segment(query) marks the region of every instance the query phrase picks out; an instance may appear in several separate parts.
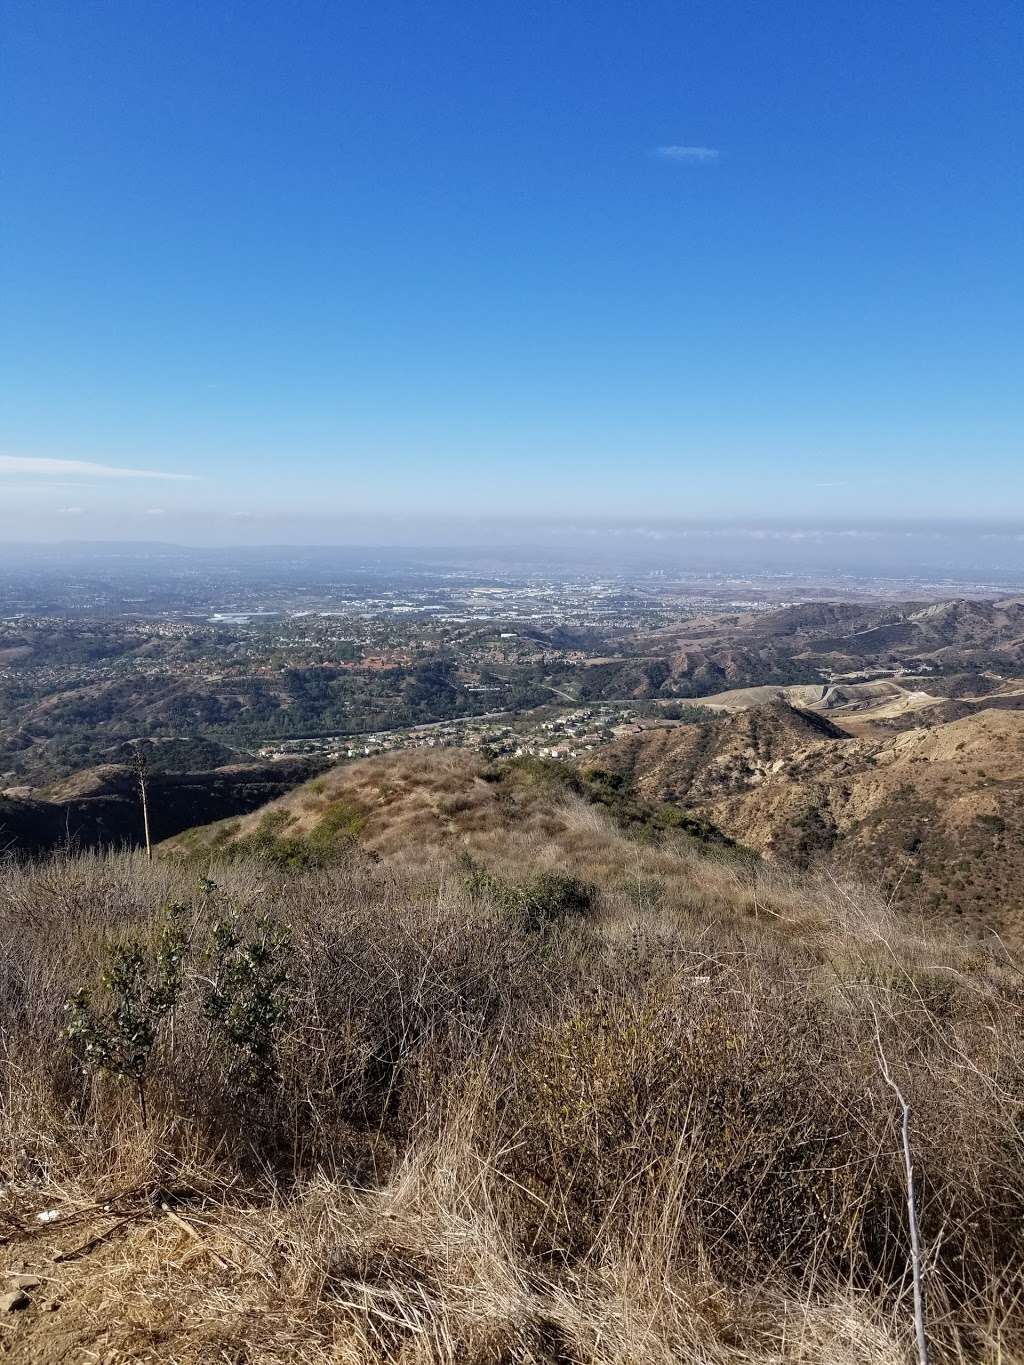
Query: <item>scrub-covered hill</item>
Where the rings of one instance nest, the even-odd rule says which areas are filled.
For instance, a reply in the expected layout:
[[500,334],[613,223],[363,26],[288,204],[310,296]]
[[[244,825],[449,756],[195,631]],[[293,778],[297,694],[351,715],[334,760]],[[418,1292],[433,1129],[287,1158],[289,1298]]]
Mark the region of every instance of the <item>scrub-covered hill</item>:
[[674,729],[652,730],[622,738],[595,756],[595,762],[624,776],[646,799],[668,799],[705,818],[734,838],[776,859],[802,866],[826,858],[839,861],[895,896],[899,905],[964,917],[982,931],[993,929],[1019,940],[1024,932],[1024,711],[988,707],[948,723],[905,730],[883,739],[854,739],[798,732],[796,721],[780,728],[778,703]]

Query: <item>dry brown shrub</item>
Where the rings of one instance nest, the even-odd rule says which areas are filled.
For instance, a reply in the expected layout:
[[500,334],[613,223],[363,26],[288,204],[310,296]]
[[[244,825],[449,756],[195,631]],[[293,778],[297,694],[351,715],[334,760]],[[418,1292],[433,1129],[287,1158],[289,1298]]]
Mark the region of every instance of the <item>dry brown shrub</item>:
[[[471,845],[493,879],[469,883],[464,860],[418,846],[407,859],[353,858],[338,867],[289,875],[256,864],[211,869],[218,890],[204,893],[193,866],[128,857],[72,858],[0,871],[1,1167],[12,1247],[31,1257],[38,1208],[84,1209],[109,1203],[135,1210],[127,1227],[62,1274],[69,1321],[110,1359],[192,1359],[404,1361],[753,1362],[899,1361],[908,1341],[906,1218],[894,1104],[878,1073],[878,1040],[910,1097],[935,1359],[1012,1361],[1024,1338],[1024,1317],[1013,1286],[1022,1266],[1024,1216],[1024,977],[999,946],[970,945],[898,918],[875,896],[826,876],[807,880],[709,859],[678,847],[628,845],[603,817],[566,800],[558,810],[558,834],[545,844],[535,831]],[[201,962],[156,1058],[147,1126],[124,1088],[76,1072],[61,1038],[64,997],[99,973],[110,943],[130,930],[146,936],[170,899],[190,902],[197,931],[224,907],[288,921],[294,945],[291,1023],[280,1042],[280,1078],[256,1115],[219,1092],[200,1004]],[[569,884],[584,874],[601,892],[566,915],[525,916],[521,890],[543,875]],[[194,1256],[160,1206],[169,1200],[211,1250]],[[97,1307],[117,1285],[121,1317]]]

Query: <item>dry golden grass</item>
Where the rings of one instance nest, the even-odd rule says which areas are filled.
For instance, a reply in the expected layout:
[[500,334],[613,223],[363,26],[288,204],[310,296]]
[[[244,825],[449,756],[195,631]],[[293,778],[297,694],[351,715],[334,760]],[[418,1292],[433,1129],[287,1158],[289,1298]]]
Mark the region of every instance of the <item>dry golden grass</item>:
[[[810,880],[704,855],[686,841],[629,839],[603,810],[570,794],[512,803],[501,822],[473,815],[494,799],[488,784],[424,762],[392,773],[401,820],[388,826],[391,856],[355,850],[335,866],[293,874],[249,863],[211,868],[218,892],[202,892],[194,863],[133,857],[71,858],[0,871],[0,1005],[2,1254],[43,1278],[29,1309],[0,1318],[0,1350],[27,1361],[437,1362],[611,1365],[692,1361],[718,1365],[877,1365],[909,1359],[912,1337],[898,1114],[879,1073],[878,1040],[910,1098],[934,1361],[1024,1361],[1024,1318],[1017,1289],[1024,1241],[1024,977],[999,943],[969,945],[898,917],[872,894],[824,875]],[[200,1004],[202,963],[193,961],[185,993],[155,1057],[145,1124],[130,1089],[78,1072],[61,1038],[67,992],[96,980],[111,942],[133,931],[146,940],[168,900],[188,901],[196,935],[227,906],[247,917],[262,909],[291,925],[294,943],[291,1019],[280,1041],[278,1078],[254,1109],[223,1092]],[[519,891],[547,872],[545,913]],[[556,893],[574,877],[597,888],[589,899]]]

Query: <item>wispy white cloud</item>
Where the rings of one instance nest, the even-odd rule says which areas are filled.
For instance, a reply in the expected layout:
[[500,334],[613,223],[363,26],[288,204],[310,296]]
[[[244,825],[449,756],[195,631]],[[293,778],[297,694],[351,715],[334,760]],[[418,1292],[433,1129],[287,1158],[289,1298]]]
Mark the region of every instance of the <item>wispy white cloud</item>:
[[663,145],[654,148],[654,155],[662,159],[674,161],[701,164],[712,162],[718,159],[720,154],[719,149],[704,146],[682,145]]
[[152,517],[161,517],[167,514],[166,513],[165,509],[160,507],[153,507],[146,509],[145,515]]
[[59,515],[70,516],[78,516],[83,514],[85,509],[79,506],[70,506],[57,509]]
[[48,480],[41,482],[21,482],[16,479],[11,481],[5,481],[3,485],[4,494],[17,493],[51,493],[57,490],[79,490],[89,488],[90,484],[82,481]]
[[605,524],[553,523],[540,529],[556,536],[564,536],[566,532],[597,538],[638,539],[656,541],[705,541],[726,540],[759,542],[824,543],[838,539],[881,540],[887,538],[913,539],[941,537],[948,533],[940,529],[867,526],[764,525],[737,523],[663,523],[653,526],[641,523]]
[[120,467],[86,461],[0,455],[0,477],[13,475],[52,476],[74,476],[95,479],[134,479],[176,481],[196,481],[196,475]]

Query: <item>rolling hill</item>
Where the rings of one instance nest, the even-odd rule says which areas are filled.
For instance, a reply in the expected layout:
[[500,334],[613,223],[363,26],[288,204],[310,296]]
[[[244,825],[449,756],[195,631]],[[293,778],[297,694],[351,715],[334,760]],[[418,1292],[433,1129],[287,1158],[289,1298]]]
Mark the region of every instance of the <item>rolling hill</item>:
[[594,761],[624,776],[648,799],[669,799],[701,814],[729,835],[777,860],[804,866],[827,859],[845,864],[908,907],[952,914],[1019,939],[1024,923],[1024,712],[989,707],[946,723],[904,730],[886,738],[844,738],[811,730],[799,711],[782,724],[786,704],[777,702],[690,726],[645,732],[622,738],[598,754]]
[[[957,910],[1013,939],[1018,910],[1023,713],[989,709],[954,722],[871,741],[777,699],[690,724],[638,730],[595,754],[588,770],[534,757],[493,763],[461,750],[407,751],[337,766],[240,815],[170,837],[153,863],[130,853],[0,863],[0,1052],[8,1079],[0,1144],[1,1212],[15,1306],[4,1325],[12,1359],[449,1361],[592,1365],[702,1360],[723,1365],[892,1365],[913,1349],[900,1112],[885,1071],[892,1066],[913,1109],[913,1142],[937,1361],[1024,1360],[1021,1303],[1006,1291],[1022,1267],[1022,975],[1003,938],[957,932]],[[48,792],[54,811],[132,802],[131,772],[117,765],[76,775]],[[841,872],[871,851],[900,892],[887,900]],[[945,870],[951,897],[931,926],[904,912]],[[202,812],[183,775],[156,788],[159,801]],[[766,854],[760,859],[728,838],[741,828]]]
[[663,839],[669,831],[706,849],[749,848],[782,867],[830,866],[866,880],[900,907],[964,921],[974,933],[995,930],[1013,940],[1024,936],[1024,712],[991,708],[950,722],[857,739],[825,716],[776,701],[692,723],[639,729],[591,755],[581,771],[560,763],[528,760],[492,765],[465,751],[404,753],[338,766],[244,816],[188,831],[165,844],[166,851],[216,858],[254,855],[302,865],[330,858],[344,845],[373,857],[413,864],[444,850],[503,867],[530,866],[537,843],[554,841],[581,875],[613,873],[606,861],[611,846],[616,877],[630,864],[629,839]]
[[457,856],[515,876],[536,864],[539,847],[557,850],[560,861],[573,867],[581,877],[606,883],[633,876],[637,841],[662,849],[668,867],[683,852],[744,860],[749,854],[709,822],[658,800],[646,800],[608,773],[586,777],[558,761],[529,758],[492,764],[464,750],[403,752],[336,766],[240,819],[229,819],[185,832],[162,846],[161,853],[211,859],[257,857],[285,867],[329,864],[350,851],[406,868],[431,865],[438,856]]

